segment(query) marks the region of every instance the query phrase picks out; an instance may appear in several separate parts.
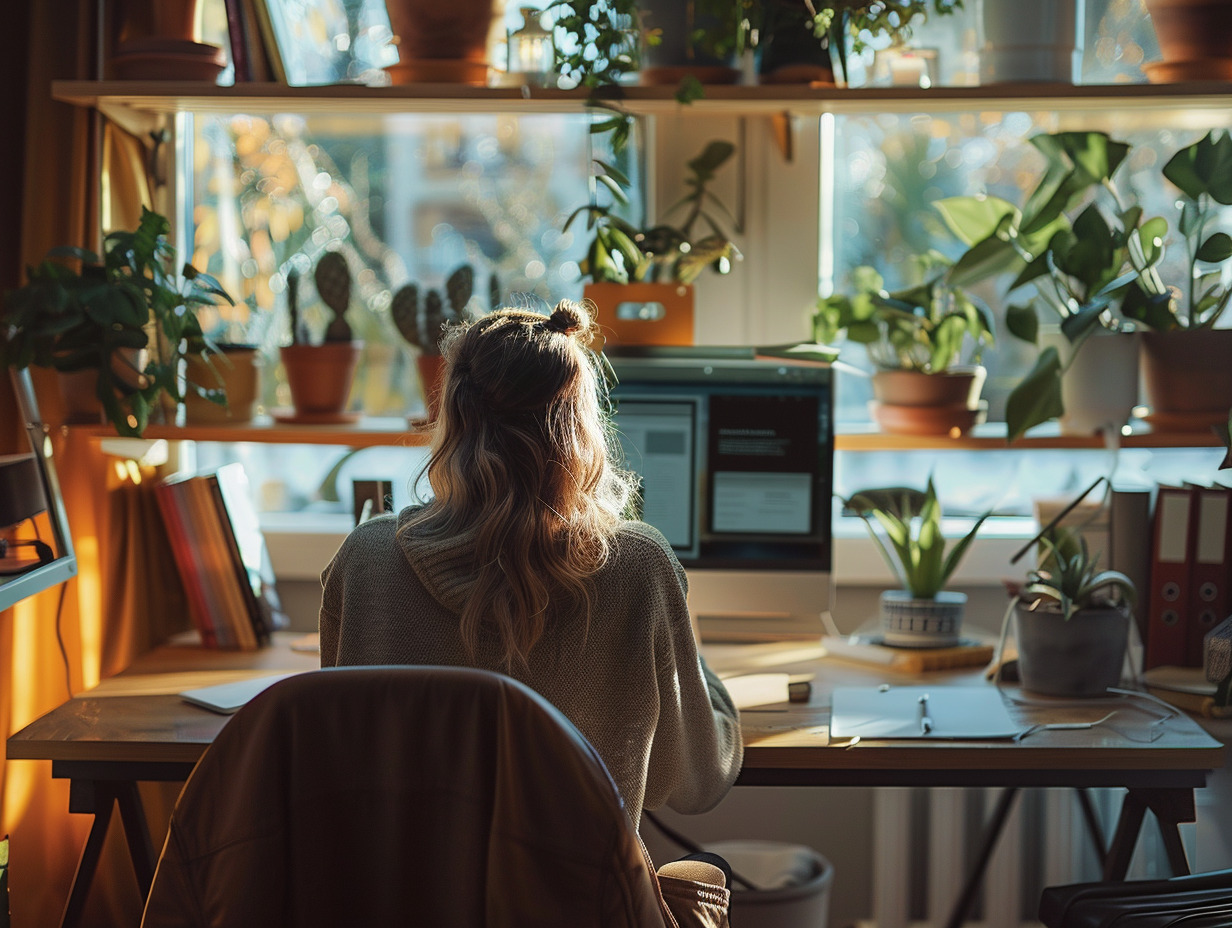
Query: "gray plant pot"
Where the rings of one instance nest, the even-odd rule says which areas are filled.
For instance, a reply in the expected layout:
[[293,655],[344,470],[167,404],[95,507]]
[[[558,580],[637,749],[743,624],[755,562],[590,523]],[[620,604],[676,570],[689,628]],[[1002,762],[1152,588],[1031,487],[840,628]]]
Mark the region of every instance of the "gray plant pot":
[[984,44],[981,54],[981,84],[1040,81],[1047,82],[1076,83],[1080,82],[1084,35],[1085,0],[1033,0],[1027,4],[1020,0],[983,0],[983,18]]
[[1030,610],[1021,602],[1015,606],[1015,637],[1018,649],[1019,676],[1024,689],[1043,695],[1070,697],[1092,697],[1104,695],[1109,686],[1119,686],[1126,651],[1130,618],[1128,612],[1113,608],[1080,610],[1067,622],[1059,611],[1042,609]]
[[942,591],[931,599],[916,599],[906,590],[888,590],[881,593],[880,604],[884,644],[896,647],[925,648],[950,647],[958,645],[967,597],[965,593]]

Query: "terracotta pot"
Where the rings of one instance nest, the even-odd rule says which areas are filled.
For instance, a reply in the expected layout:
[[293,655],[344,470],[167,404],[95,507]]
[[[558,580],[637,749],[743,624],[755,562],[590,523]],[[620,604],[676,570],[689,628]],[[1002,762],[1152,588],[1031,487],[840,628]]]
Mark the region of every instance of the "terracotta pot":
[[429,423],[435,421],[439,413],[444,367],[444,358],[440,355],[419,354],[416,358],[416,362],[420,377],[421,389],[425,404]]
[[979,365],[952,369],[939,373],[927,373],[905,370],[880,370],[873,374],[872,383],[875,400],[871,405],[872,414],[882,431],[892,434],[961,436],[984,419],[988,405],[979,400],[987,370]]
[[305,345],[299,344],[281,347],[280,352],[297,416],[304,418],[337,416],[345,412],[362,346],[360,341]]
[[610,345],[627,346],[661,345],[666,346],[685,346],[694,344],[694,294],[692,286],[674,283],[650,283],[638,282],[627,284],[605,283],[587,283],[584,288],[584,298],[595,305],[595,319]]
[[189,383],[212,389],[221,388],[226,396],[226,405],[220,405],[203,398],[190,388],[185,393],[185,420],[187,424],[242,423],[252,422],[260,392],[260,370],[262,359],[257,347],[244,345],[220,345],[221,354],[214,354],[207,360],[200,355],[194,355],[187,358],[186,375]]
[[1021,602],[1015,606],[1015,638],[1018,650],[1018,669],[1023,688],[1042,695],[1073,697],[1096,697],[1106,695],[1107,686],[1119,686],[1128,640],[1129,612],[1111,608],[1080,610],[1067,621],[1059,611],[1030,610]]
[[400,61],[387,69],[393,83],[430,82],[456,82],[481,85],[486,84],[489,46],[497,39],[503,39],[503,0],[388,0],[387,7],[393,33],[397,37]]
[[[99,373],[94,367],[83,370],[68,372],[57,371],[57,378],[63,402],[64,422],[71,423],[94,424],[107,421],[106,413],[97,393]],[[144,376],[139,373],[145,369],[149,359],[148,349],[120,349],[112,355],[111,370],[117,381],[136,390],[143,385]]]
[[1151,408],[1147,418],[1153,429],[1160,431],[1204,431],[1213,426],[1225,425],[1232,405],[1232,329],[1200,329],[1142,333],[1141,370],[1146,404]]
[[226,67],[226,55],[220,47],[195,41],[194,37],[198,0],[126,0],[121,11],[118,43],[110,63],[114,78],[125,80],[192,80],[213,81]]
[[1163,62],[1147,64],[1143,67],[1152,82],[1211,79],[1228,79],[1232,69],[1230,46],[1232,39],[1232,4],[1225,0],[1146,0],[1146,6],[1160,46]]

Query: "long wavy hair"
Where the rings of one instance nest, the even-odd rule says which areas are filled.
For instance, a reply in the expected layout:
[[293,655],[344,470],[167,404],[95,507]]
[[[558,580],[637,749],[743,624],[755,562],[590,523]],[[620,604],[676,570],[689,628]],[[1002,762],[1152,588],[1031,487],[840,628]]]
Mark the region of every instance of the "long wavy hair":
[[406,527],[439,538],[474,532],[476,581],[459,620],[463,643],[473,658],[485,637],[495,634],[506,667],[526,666],[529,653],[551,620],[580,611],[589,622],[591,603],[590,577],[605,563],[633,491],[633,477],[616,467],[616,446],[603,403],[606,384],[590,346],[595,328],[584,304],[562,300],[550,315],[507,308],[454,328],[447,335],[442,349],[446,363],[440,407],[426,471],[434,496]]

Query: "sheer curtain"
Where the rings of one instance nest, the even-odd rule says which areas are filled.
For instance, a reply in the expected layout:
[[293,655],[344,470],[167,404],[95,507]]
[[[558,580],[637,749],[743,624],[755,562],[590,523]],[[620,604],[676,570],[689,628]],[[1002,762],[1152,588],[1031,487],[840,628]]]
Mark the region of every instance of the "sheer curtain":
[[[120,468],[102,454],[96,442],[56,432],[56,456],[79,561],[80,576],[64,586],[64,606],[57,617],[60,589],[48,591],[0,614],[0,720],[6,736],[118,669],[171,631],[167,617],[186,614],[178,584],[152,584],[150,579],[168,576],[167,556],[148,491],[153,472]],[[146,145],[105,123],[97,113],[51,100],[51,81],[96,78],[97,41],[99,11],[111,12],[117,3],[92,0],[40,0],[38,4],[13,3],[4,20],[11,40],[0,63],[0,113],[10,144],[0,147],[0,290],[6,291],[23,282],[25,266],[40,259],[50,247],[72,243],[97,248],[101,214],[112,227],[133,227],[143,202],[153,206],[145,179]],[[68,813],[69,783],[51,778],[51,763],[0,759],[0,835],[11,835],[10,903],[14,928],[31,928],[58,922],[89,826],[89,817]],[[87,908],[86,923],[101,926],[137,924],[141,905],[118,822],[114,823]],[[23,439],[7,374],[0,378],[0,454],[21,449]],[[55,423],[61,418],[59,393],[46,371],[33,372],[44,420]],[[150,789],[151,819],[157,833],[178,787]],[[133,474],[147,479],[136,485]]]

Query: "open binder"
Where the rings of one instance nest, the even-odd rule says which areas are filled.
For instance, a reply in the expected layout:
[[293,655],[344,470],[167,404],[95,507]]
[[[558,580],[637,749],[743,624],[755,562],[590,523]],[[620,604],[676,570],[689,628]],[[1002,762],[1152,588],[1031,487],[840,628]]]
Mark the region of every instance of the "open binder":
[[1011,718],[998,689],[988,686],[892,686],[838,687],[833,691],[830,733],[832,738],[891,739],[925,738],[932,740],[983,740],[1012,738],[1023,728]]

